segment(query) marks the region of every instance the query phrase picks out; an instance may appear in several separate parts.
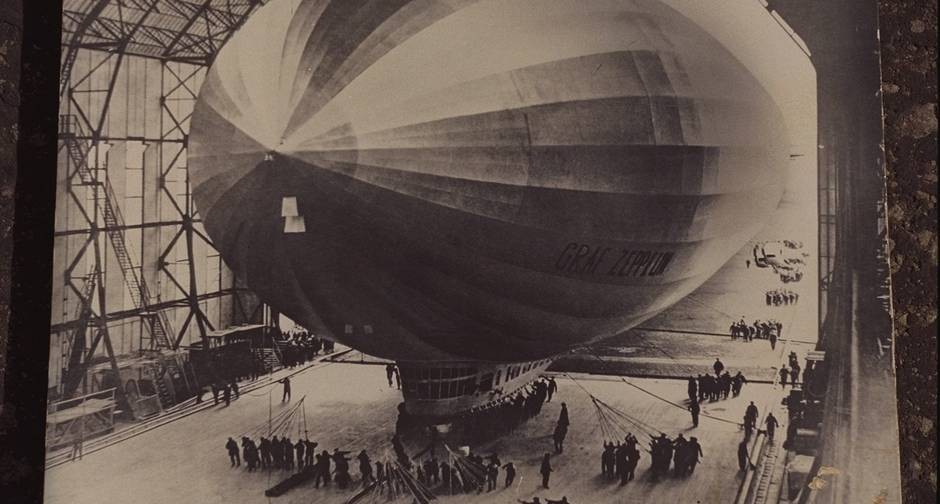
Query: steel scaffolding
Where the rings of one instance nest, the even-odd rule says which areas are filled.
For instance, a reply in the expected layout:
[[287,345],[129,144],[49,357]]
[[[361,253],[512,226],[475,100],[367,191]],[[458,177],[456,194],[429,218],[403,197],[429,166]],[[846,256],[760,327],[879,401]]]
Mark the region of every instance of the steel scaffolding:
[[[119,356],[173,352],[196,339],[204,341],[209,330],[258,318],[260,303],[239,283],[221,261],[204,231],[192,199],[186,164],[189,122],[205,72],[220,48],[260,4],[261,0],[65,0],[63,7],[62,59],[60,78],[59,177],[56,213],[52,347],[50,354],[50,386],[53,396],[70,397],[83,391],[89,368],[106,360],[115,376],[119,374]],[[181,376],[192,394],[191,377],[179,359],[169,361],[169,371]],[[161,389],[161,401],[173,402],[173,394]]]

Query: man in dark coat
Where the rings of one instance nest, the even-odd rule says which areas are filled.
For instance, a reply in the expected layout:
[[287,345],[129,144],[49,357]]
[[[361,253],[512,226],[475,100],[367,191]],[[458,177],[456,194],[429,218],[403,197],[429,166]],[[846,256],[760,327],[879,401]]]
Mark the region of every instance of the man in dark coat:
[[693,424],[693,427],[697,427],[699,423],[700,406],[697,401],[693,401],[688,408],[691,413],[692,420]]
[[550,453],[545,453],[542,460],[540,468],[540,473],[542,477],[542,487],[548,490],[549,486],[550,475],[553,469],[550,463]]
[[230,459],[231,467],[241,466],[240,465],[239,447],[233,438],[229,437],[227,442],[225,445]]
[[507,462],[503,467],[505,470],[506,477],[505,478],[505,489],[511,486],[514,480],[516,474],[516,470],[512,462]]
[[699,463],[700,459],[703,455],[701,447],[696,437],[691,437],[686,447],[686,454],[687,452],[685,463],[687,474],[693,474],[696,466]]
[[316,456],[317,461],[316,464],[316,474],[314,482],[315,488],[319,488],[321,481],[326,486],[328,486],[331,479],[330,467],[331,459],[330,454],[324,449],[320,454]]

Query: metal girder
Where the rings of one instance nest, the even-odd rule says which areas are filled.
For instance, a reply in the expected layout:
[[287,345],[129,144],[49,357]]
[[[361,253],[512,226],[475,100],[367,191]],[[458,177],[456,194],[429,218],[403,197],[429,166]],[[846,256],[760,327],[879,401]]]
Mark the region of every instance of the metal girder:
[[[164,331],[172,348],[179,346],[194,320],[203,339],[214,327],[199,303],[232,295],[236,312],[246,313],[239,292],[248,292],[239,286],[210,292],[199,292],[195,269],[194,236],[212,246],[211,240],[194,225],[200,222],[192,200],[188,177],[173,180],[174,170],[186,169],[189,121],[207,65],[253,11],[264,2],[256,0],[99,0],[93,3],[76,0],[65,0],[63,19],[63,61],[60,86],[66,115],[74,115],[60,132],[64,148],[79,146],[66,154],[66,184],[69,201],[84,218],[88,225],[56,231],[56,237],[87,236],[84,245],[71,254],[64,281],[84,305],[91,302],[80,293],[93,284],[99,298],[97,312],[86,312],[96,320],[94,337],[88,334],[84,367],[102,344],[114,369],[116,360],[106,324],[129,318],[148,317],[151,322],[168,328],[167,310],[189,308],[185,323],[179,331]],[[156,273],[173,284],[182,296],[166,301],[151,297],[141,276],[129,284],[136,308],[108,312],[104,303],[104,257],[97,238],[113,240],[127,230],[159,228],[178,225],[176,235],[159,257]],[[117,198],[110,189],[102,151],[94,149],[103,143],[140,142],[155,145],[157,176],[156,196],[176,209],[180,219],[126,225],[117,208]],[[127,56],[143,57],[160,61],[159,135],[132,135],[130,129],[119,136],[105,131],[114,120],[111,106]],[[185,237],[188,286],[178,280],[167,267],[167,258],[181,237]],[[72,274],[82,263],[93,260],[99,281],[82,285]],[[51,326],[52,332],[79,331],[83,316]],[[138,270],[134,275],[142,275],[142,268],[122,258],[116,249],[123,274],[127,264]],[[185,184],[185,190],[174,189],[170,182]],[[88,61],[79,75],[77,61]],[[95,248],[95,258],[88,256],[92,244]],[[84,52],[90,55],[87,60],[78,60]],[[133,285],[139,284],[140,292],[135,294]]]
[[[112,311],[102,318],[108,323],[127,319],[140,317],[145,311],[141,309],[133,309],[129,310]],[[147,308],[152,311],[188,307],[190,300],[186,297],[182,297],[171,300],[154,303]],[[239,287],[230,288],[201,294],[197,297],[199,302],[231,295],[237,297],[237,293],[250,292],[248,289]],[[79,321],[77,319],[51,325],[51,332],[56,333],[73,329],[78,326]]]
[[168,61],[207,65],[213,60],[217,52],[263,1],[259,0],[199,0],[199,2],[179,0],[137,0],[133,2],[114,0],[102,0],[91,9],[84,4],[66,0],[62,14],[66,22],[63,27],[66,45],[94,49],[96,44],[100,44],[99,49],[108,50],[109,45],[120,39],[137,17],[152,6],[156,6],[156,14],[140,27],[121,49],[125,54]]

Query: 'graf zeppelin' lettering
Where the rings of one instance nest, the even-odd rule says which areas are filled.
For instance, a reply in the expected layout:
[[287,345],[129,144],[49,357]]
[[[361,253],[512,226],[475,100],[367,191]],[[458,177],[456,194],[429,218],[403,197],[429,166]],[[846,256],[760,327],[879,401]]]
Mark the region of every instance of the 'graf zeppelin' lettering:
[[566,245],[560,254],[555,264],[556,269],[566,272],[584,274],[601,274],[609,276],[630,277],[659,276],[663,274],[674,256],[672,252],[617,249],[609,247],[593,247],[584,243],[571,242]]

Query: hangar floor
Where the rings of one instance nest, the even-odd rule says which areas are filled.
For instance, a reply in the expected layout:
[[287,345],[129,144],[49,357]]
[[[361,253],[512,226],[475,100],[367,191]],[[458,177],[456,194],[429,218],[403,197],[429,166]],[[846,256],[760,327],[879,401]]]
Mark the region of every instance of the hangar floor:
[[[471,449],[480,454],[498,453],[503,462],[514,461],[519,471],[513,487],[481,494],[439,497],[442,502],[514,502],[534,496],[556,499],[566,495],[571,503],[624,502],[730,502],[738,492],[741,476],[737,469],[736,448],[743,435],[737,422],[752,399],[763,411],[782,397],[780,390],[769,385],[747,385],[740,397],[704,404],[703,413],[715,418],[703,417],[698,428],[691,428],[690,415],[664,400],[682,404],[686,395],[684,381],[628,378],[635,388],[617,378],[575,375],[570,379],[559,376],[559,391],[554,400],[513,434]],[[75,504],[192,502],[197,503],[236,503],[263,502],[263,491],[289,475],[283,471],[249,473],[242,468],[231,468],[224,447],[227,437],[236,437],[267,421],[270,403],[274,415],[302,399],[310,438],[326,449],[367,450],[374,459],[392,458],[390,439],[400,397],[398,390],[388,388],[382,366],[322,362],[293,377],[293,402],[281,403],[281,386],[276,384],[245,394],[227,408],[221,405],[181,419],[72,462],[53,468],[46,473],[46,502]],[[705,456],[695,474],[687,478],[668,477],[656,483],[649,473],[649,455],[644,453],[639,465],[637,479],[623,488],[600,477],[601,428],[599,419],[589,393],[670,435],[698,436]],[[572,423],[565,453],[554,456],[551,490],[540,490],[538,470],[541,455],[553,448],[550,435],[562,401],[567,402]],[[270,502],[294,503],[307,502],[343,503],[354,494],[353,490],[315,489],[308,483]],[[427,440],[405,438],[406,449],[414,454]],[[655,398],[637,387],[663,398]]]

